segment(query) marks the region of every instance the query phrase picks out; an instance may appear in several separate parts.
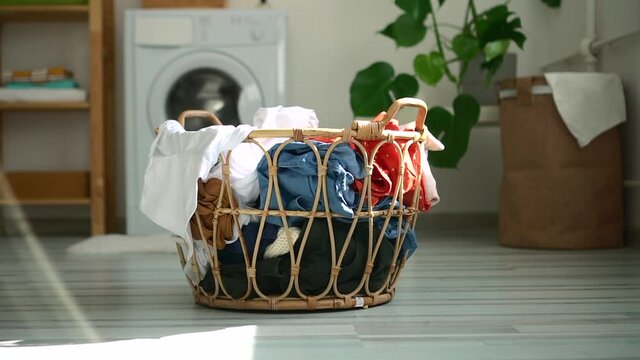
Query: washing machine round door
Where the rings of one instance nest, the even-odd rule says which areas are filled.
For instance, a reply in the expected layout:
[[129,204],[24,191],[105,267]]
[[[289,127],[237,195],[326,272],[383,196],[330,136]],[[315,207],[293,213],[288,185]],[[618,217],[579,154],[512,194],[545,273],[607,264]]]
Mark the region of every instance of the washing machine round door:
[[[263,95],[258,83],[253,75],[243,64],[228,56],[217,52],[210,51],[190,53],[182,55],[159,72],[152,85],[147,105],[149,128],[152,132],[164,121],[168,119],[177,119],[180,113],[186,110],[204,110],[216,114],[225,125],[251,124],[253,115],[258,108],[264,105]],[[211,124],[207,119],[190,119],[186,125],[187,130],[196,130]]]

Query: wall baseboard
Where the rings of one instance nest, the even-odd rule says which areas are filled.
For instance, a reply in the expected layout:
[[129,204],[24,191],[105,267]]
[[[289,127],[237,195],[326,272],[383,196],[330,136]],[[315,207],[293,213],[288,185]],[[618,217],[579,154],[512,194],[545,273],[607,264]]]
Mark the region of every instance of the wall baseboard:
[[[38,235],[63,236],[83,236],[87,237],[91,235],[90,226],[90,220],[86,218],[29,218],[29,230]],[[0,219],[0,235],[13,236],[21,236],[21,234],[15,220],[9,217]],[[125,225],[125,219],[120,217],[117,221],[117,228],[115,233],[124,233]]]
[[428,213],[419,215],[416,227],[418,229],[427,231],[431,230],[436,231],[457,231],[462,230],[469,231],[498,231],[498,214],[494,213]]
[[[89,219],[75,218],[63,218],[55,219],[35,218],[33,219],[28,219],[28,231],[32,231],[35,235],[45,235],[60,236],[64,235],[75,236],[90,236],[90,224]],[[3,218],[0,227],[2,229],[1,234],[8,236],[22,236],[24,235],[13,218]]]
[[[430,213],[419,215],[416,228],[422,231],[446,232],[487,231],[498,233],[499,229],[498,224],[499,219],[498,214],[490,213]],[[37,235],[48,235],[59,236],[63,235],[78,236],[90,236],[90,223],[88,218],[62,218],[56,219],[34,218],[29,220],[30,229]],[[20,236],[17,225],[10,217],[0,218],[0,235],[15,236]],[[625,233],[625,246],[636,248],[640,248],[640,228],[626,228]],[[126,228],[125,218],[117,218],[117,233],[124,233]]]
[[625,230],[625,242],[624,240],[625,246],[626,246],[634,248],[640,248],[640,228],[628,228],[626,229]]
[[[432,231],[439,232],[454,231],[459,233],[469,231],[494,231],[499,237],[499,215],[494,213],[427,213],[429,214],[420,214],[415,228],[427,232]],[[624,247],[640,248],[640,228],[626,227],[624,235]]]

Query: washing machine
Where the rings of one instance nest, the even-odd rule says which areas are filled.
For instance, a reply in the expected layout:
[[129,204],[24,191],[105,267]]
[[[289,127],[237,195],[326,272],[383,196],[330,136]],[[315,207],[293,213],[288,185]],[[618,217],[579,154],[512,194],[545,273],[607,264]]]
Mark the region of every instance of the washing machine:
[[[285,62],[286,16],[284,12],[270,9],[242,10],[165,9],[153,10],[128,10],[125,19],[125,83],[126,187],[127,232],[131,234],[150,234],[164,231],[145,217],[139,209],[144,174],[148,161],[149,150],[157,127],[166,119],[176,119],[183,110],[200,109],[215,113],[226,125],[251,124],[253,115],[259,107],[281,105],[285,100]],[[187,130],[195,130],[209,124],[205,119],[196,119],[187,123]]]

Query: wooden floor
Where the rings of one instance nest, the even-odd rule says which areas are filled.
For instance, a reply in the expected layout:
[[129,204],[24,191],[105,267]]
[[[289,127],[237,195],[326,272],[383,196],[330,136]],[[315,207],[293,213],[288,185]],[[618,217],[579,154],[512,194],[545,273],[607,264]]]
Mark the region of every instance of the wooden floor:
[[[370,309],[315,313],[247,313],[208,309],[194,304],[176,256],[168,254],[101,256],[71,256],[65,250],[80,238],[39,238],[39,244],[19,238],[1,238],[0,245],[0,357],[10,344],[27,348],[33,345],[101,342],[124,339],[155,339],[170,335],[204,332],[221,333],[251,329],[250,340],[245,339],[236,346],[249,351],[252,359],[358,359],[362,358],[415,359],[640,359],[640,249],[581,251],[547,251],[504,248],[497,245],[496,232],[420,233],[420,247],[403,274],[397,296],[391,303]],[[202,342],[202,358],[216,356],[216,346]],[[34,266],[36,257],[42,266]]]

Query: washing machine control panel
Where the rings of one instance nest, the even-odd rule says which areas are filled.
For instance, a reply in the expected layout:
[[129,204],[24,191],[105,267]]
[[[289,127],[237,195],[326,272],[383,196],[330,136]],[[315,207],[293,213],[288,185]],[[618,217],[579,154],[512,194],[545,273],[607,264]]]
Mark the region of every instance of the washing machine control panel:
[[218,13],[207,14],[205,13],[197,17],[196,24],[197,41],[201,43],[205,43],[209,45],[230,45],[239,46],[259,43],[264,44],[275,44],[283,37],[278,35],[284,28],[284,18],[280,16],[271,16],[263,14],[237,14],[231,13],[222,15]]

